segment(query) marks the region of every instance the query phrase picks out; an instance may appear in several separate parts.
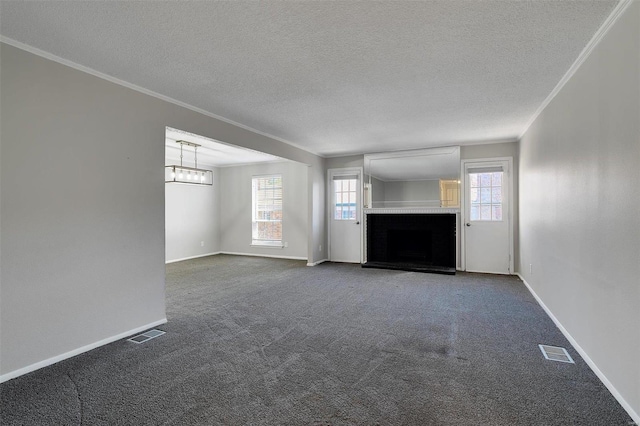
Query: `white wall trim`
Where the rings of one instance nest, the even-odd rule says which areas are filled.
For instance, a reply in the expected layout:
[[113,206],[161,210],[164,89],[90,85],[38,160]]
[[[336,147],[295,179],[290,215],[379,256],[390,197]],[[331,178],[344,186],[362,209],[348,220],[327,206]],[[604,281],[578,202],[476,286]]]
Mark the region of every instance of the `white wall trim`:
[[[408,151],[421,149],[442,148],[456,146],[464,147],[465,146],[486,145],[519,142],[520,139],[516,137],[507,137],[509,138],[480,140],[458,141],[443,145],[430,145],[419,147],[401,149],[397,150],[385,151],[385,153]],[[381,152],[359,151],[359,152],[329,154],[323,155],[326,159],[345,157],[360,156],[371,154],[378,154]]]
[[635,412],[631,406],[622,396],[586,352],[571,335],[560,322],[519,272],[515,275],[519,277],[536,300],[546,313],[552,320],[565,337],[585,361],[592,370],[631,417],[636,424],[640,424],[640,414]]
[[327,262],[330,260],[328,259],[323,259],[312,263],[310,262],[307,263],[307,266],[316,266],[322,263]]
[[571,66],[551,92],[538,108],[526,124],[523,130],[519,135],[518,140],[522,139],[533,123],[542,112],[551,102],[590,55],[595,48],[628,7],[632,4],[634,0],[620,0],[620,1],[588,43]]
[[242,124],[191,105],[128,82],[74,62],[60,57],[53,54],[4,36],[0,36],[0,42],[4,43],[44,58],[92,75],[116,84],[159,99],[204,115],[224,122],[246,130],[278,141],[312,154],[323,158],[323,156],[302,146],[279,137],[263,132]]
[[[188,257],[167,261],[164,263],[168,264],[188,260],[205,257],[222,254],[230,255],[259,257],[274,258],[286,259],[295,260],[307,260],[307,257],[293,256],[273,255],[265,254],[249,253],[233,252],[223,251],[214,252],[205,254]],[[317,262],[313,265],[326,261],[324,260]],[[255,246],[258,247],[265,247],[261,246]]]
[[197,255],[193,256],[176,259],[166,261],[165,264],[169,264],[187,260],[193,259],[210,256],[221,254],[220,250],[219,252],[214,252]]
[[0,376],[0,383],[10,380],[31,372],[59,362],[64,360],[89,351],[98,347],[111,343],[140,332],[145,331],[151,328],[167,323],[167,318],[162,319],[107,338],[56,356],[7,373]]
[[244,256],[261,257],[270,258],[287,259],[292,260],[308,260],[306,257],[294,256],[272,255],[268,254],[253,253],[231,252],[226,251],[222,251],[218,253],[221,254],[231,255]]

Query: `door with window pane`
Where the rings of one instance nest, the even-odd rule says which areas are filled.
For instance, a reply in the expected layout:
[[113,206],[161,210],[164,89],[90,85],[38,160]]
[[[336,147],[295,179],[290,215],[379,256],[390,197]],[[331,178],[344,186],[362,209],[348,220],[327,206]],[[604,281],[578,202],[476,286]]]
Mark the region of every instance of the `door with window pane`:
[[361,172],[357,170],[334,169],[329,171],[330,201],[330,243],[329,252],[331,261],[357,263],[361,262],[361,231],[360,227],[361,195]]
[[477,272],[507,274],[511,273],[511,261],[510,257],[511,243],[509,215],[509,162],[505,161],[491,162],[465,162],[465,209],[464,213],[465,257],[466,271]]

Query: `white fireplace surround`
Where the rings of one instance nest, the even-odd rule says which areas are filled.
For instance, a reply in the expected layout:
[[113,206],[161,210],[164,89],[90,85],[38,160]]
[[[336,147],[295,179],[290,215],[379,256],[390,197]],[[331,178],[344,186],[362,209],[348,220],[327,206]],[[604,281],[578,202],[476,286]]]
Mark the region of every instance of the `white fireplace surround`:
[[455,214],[460,214],[460,208],[451,208],[429,207],[412,207],[410,208],[367,208],[363,209],[365,216],[369,214],[448,214],[446,213]]

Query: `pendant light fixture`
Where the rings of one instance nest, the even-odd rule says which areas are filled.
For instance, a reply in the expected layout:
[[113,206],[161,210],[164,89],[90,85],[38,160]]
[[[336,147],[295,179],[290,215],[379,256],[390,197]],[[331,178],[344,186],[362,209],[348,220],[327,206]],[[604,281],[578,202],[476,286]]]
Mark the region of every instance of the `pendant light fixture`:
[[[213,172],[210,170],[198,168],[197,159],[197,150],[201,145],[179,139],[176,143],[180,144],[180,165],[169,165],[165,166],[165,183],[182,183],[200,185],[213,185]],[[194,148],[194,167],[188,167],[183,165],[183,149],[185,145]]]

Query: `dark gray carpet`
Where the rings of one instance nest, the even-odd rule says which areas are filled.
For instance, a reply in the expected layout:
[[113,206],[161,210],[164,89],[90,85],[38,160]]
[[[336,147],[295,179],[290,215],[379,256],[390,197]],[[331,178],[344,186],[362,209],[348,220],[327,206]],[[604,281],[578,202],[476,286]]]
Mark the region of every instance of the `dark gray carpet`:
[[[395,424],[432,425],[629,425],[630,418],[576,353],[517,278],[460,273],[452,276],[361,268],[357,265],[333,264],[305,267],[304,262],[222,255],[167,265],[167,306],[169,323],[159,328],[168,333],[141,346],[122,340],[0,385],[2,425],[119,425],[190,425],[203,424],[302,425]],[[536,346],[541,343],[566,347],[577,365],[546,361]]]

